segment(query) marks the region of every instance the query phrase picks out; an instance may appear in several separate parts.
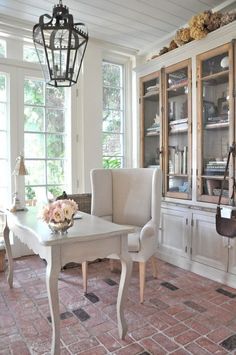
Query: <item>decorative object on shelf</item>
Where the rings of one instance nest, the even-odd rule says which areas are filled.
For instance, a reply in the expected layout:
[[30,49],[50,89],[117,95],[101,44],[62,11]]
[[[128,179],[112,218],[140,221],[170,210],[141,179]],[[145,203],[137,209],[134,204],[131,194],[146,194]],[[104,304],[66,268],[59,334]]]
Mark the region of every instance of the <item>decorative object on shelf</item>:
[[166,47],[164,47],[160,50],[159,55],[161,55],[166,53],[170,50],[167,49],[169,48],[165,46]]
[[210,20],[211,12],[212,11],[204,11],[204,12],[199,14],[192,17],[189,22],[190,32],[190,36],[194,39],[198,39],[198,40],[203,38],[206,37],[207,33],[208,33],[207,26]]
[[215,106],[214,102],[209,101],[205,100],[203,102],[203,113],[204,123],[211,122],[215,122],[215,118],[217,110],[216,106]]
[[170,41],[169,47],[163,47],[159,52],[159,54],[155,54],[150,58],[152,59],[156,58],[178,47],[188,43],[193,40],[199,40],[207,36],[207,34],[214,31],[219,28],[232,22],[236,19],[236,12],[223,13],[219,12],[214,12],[210,11],[205,11],[194,16],[190,19],[189,23],[189,27],[181,28],[176,32],[174,39]]
[[236,12],[228,12],[230,13],[226,13],[222,14],[221,21],[221,27],[226,25],[232,22],[236,19]]
[[[41,64],[45,80],[49,85],[57,87],[69,87],[77,82],[81,66],[87,45],[88,39],[88,33],[84,23],[74,23],[73,16],[69,13],[69,9],[62,4],[62,0],[59,0],[59,4],[54,6],[52,16],[44,14],[39,17],[39,23],[34,26],[33,31],[33,39],[40,64]],[[42,49],[44,53],[47,65],[45,65],[42,59]],[[47,23],[45,20],[46,18],[50,20]]]
[[190,34],[190,28],[188,27],[186,28],[181,28],[178,30],[177,31],[175,37],[175,42],[179,45],[177,46],[181,46],[193,40],[193,39]]
[[174,49],[178,48],[178,46],[174,39],[172,40],[171,41],[169,45],[168,50],[169,51],[170,51]]
[[229,67],[229,58],[230,57],[226,56],[224,57],[223,57],[220,63],[221,67],[224,69],[225,69]]
[[23,154],[20,154],[17,158],[14,170],[12,174],[15,178],[15,182],[14,180],[15,186],[15,190],[14,194],[13,203],[10,209],[11,212],[15,212],[17,211],[24,210],[25,208],[24,204],[20,201],[20,199],[18,195],[18,184],[17,177],[19,176],[23,176],[28,175],[28,172],[25,166],[24,162],[24,158]]
[[214,31],[220,27],[221,25],[221,23],[222,13],[218,12],[213,12],[215,13],[211,13],[210,16],[209,20],[207,24],[207,30],[210,32]]
[[78,206],[76,202],[72,200],[68,199],[62,199],[64,200],[59,200],[55,201],[50,204],[46,205],[43,209],[40,217],[47,223],[52,232],[57,233],[59,232],[62,233],[66,232],[69,228],[73,226],[74,222],[73,218],[74,214],[78,211]]
[[218,114],[222,116],[227,116],[228,118],[229,107],[229,103],[227,99],[228,98],[222,97],[224,98],[219,98],[218,101]]

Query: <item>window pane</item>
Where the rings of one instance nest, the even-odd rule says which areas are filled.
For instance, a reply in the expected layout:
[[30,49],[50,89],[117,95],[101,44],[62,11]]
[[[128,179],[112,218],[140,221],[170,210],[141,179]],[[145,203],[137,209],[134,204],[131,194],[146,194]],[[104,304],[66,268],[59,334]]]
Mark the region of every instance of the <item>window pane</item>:
[[8,174],[6,173],[8,170],[8,165],[6,160],[0,160],[0,171],[5,173],[0,174],[0,186],[3,187],[7,187],[8,185]]
[[64,161],[49,160],[47,163],[47,172],[48,184],[63,184],[64,182]]
[[5,58],[6,56],[6,41],[4,40],[0,40],[0,58]]
[[[43,201],[46,205],[47,201],[46,188],[43,186],[38,187],[38,186],[36,187],[32,187],[33,192],[35,192],[35,198],[33,198],[37,204],[38,201]],[[27,196],[26,194],[26,198],[27,200]]]
[[121,135],[117,134],[109,134],[103,133],[103,156],[120,156],[122,151],[121,146]]
[[121,90],[112,88],[104,87],[103,90],[103,105],[104,109],[109,109],[118,110],[122,109],[121,104]]
[[105,110],[103,112],[103,131],[106,132],[110,132],[121,133],[121,124],[122,120],[123,112],[119,111],[115,111]]
[[7,114],[6,109],[7,111],[6,104],[4,103],[0,103],[0,130],[6,130],[6,120]]
[[49,184],[47,191],[47,195],[49,200],[52,199],[54,199],[59,196],[62,195],[63,191],[66,191],[67,190],[67,186],[63,185],[64,186],[54,186],[56,185],[50,186]]
[[[65,143],[67,138],[66,131],[66,121],[69,117],[65,113],[66,108],[65,106],[66,98],[69,92],[63,88],[46,87],[45,83],[40,80],[29,78],[25,80],[25,123],[24,127],[25,131],[25,158],[28,159],[30,174],[25,180],[28,185],[25,192],[28,192],[31,188],[36,192],[37,201],[45,200],[46,192],[51,199],[56,191],[60,191],[61,194],[65,185]],[[38,196],[41,190],[42,197]],[[69,172],[67,170],[67,177]]]
[[46,112],[46,130],[49,132],[64,132],[65,130],[65,117],[64,110],[51,109],[47,109]]
[[24,100],[25,104],[38,105],[43,105],[44,103],[44,81],[26,79],[24,85]]
[[64,107],[65,103],[65,89],[61,87],[62,88],[54,88],[47,86],[46,89],[46,105],[50,107],[56,107],[54,108],[60,107]]
[[[26,61],[30,62],[39,63],[38,55],[37,54],[34,46],[30,46],[24,45],[23,48],[23,60]],[[43,50],[39,50],[40,59],[41,63],[44,63],[45,61],[45,57],[44,52]]]
[[65,156],[65,151],[64,136],[60,135],[52,134],[48,134],[47,137],[47,153],[49,158],[61,158]]
[[122,72],[121,67],[122,66],[114,64],[110,63],[103,63],[103,85],[105,86],[120,87],[121,85],[121,76]]
[[46,176],[45,169],[45,162],[41,160],[37,161],[38,160],[31,160],[33,161],[27,160],[29,161],[25,160],[25,164],[26,164],[29,175],[26,175],[25,178],[25,184],[28,185],[42,185],[46,183],[45,176]]
[[28,158],[44,158],[45,154],[45,146],[44,139],[45,139],[43,134],[37,134],[25,133],[24,137],[25,141],[25,157]]
[[122,166],[122,160],[121,158],[113,157],[103,157],[103,168],[109,169],[110,168],[121,168]]
[[24,127],[25,131],[43,131],[44,129],[44,109],[41,107],[28,107],[26,106],[24,110]]
[[0,154],[0,158],[6,158],[7,156],[7,136],[6,132],[0,132],[0,139],[1,145]]
[[6,90],[6,76],[2,74],[0,74],[0,100],[1,102],[5,102],[6,100],[7,95]]
[[102,127],[103,135],[103,167],[106,168],[112,167],[115,168],[122,167],[123,161],[123,141],[124,121],[124,114],[123,107],[124,103],[123,94],[124,94],[123,87],[124,86],[123,79],[123,66],[115,63],[103,62],[103,123]]

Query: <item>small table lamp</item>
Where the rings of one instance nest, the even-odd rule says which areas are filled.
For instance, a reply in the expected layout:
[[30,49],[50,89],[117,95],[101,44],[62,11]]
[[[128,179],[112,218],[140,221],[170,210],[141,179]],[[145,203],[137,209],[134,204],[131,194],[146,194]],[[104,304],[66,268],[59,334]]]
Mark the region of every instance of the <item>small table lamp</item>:
[[15,176],[15,189],[13,203],[11,210],[12,212],[22,210],[26,209],[25,208],[21,203],[20,198],[19,200],[17,189],[18,191],[17,184],[17,176],[23,176],[28,175],[28,172],[25,166],[24,160],[24,156],[21,154],[17,157],[16,162],[16,164],[14,170],[12,174],[13,175]]

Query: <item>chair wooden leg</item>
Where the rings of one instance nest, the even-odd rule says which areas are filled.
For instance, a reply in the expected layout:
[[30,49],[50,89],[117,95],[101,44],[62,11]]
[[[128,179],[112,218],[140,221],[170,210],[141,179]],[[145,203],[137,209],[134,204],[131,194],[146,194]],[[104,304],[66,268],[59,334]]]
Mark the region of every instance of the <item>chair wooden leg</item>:
[[87,277],[88,267],[88,262],[86,261],[84,262],[82,262],[82,269],[83,285],[84,292],[86,295],[87,291],[87,283],[88,275]]
[[144,301],[144,295],[145,279],[146,263],[147,262],[139,262],[139,271],[140,287],[140,303],[143,303]]
[[158,271],[157,258],[154,256],[151,257],[152,267],[153,273],[153,277],[156,278],[158,277]]

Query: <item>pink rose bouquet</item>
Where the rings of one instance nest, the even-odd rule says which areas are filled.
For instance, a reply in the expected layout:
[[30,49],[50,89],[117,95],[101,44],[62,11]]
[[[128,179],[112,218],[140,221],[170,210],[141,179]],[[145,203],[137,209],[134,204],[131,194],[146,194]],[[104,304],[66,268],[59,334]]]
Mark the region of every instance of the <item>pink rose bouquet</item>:
[[65,200],[58,200],[44,207],[41,214],[41,218],[47,223],[53,222],[54,223],[59,223],[68,221],[72,220],[73,216],[78,209],[78,206],[76,202],[72,200],[68,199],[63,199]]

